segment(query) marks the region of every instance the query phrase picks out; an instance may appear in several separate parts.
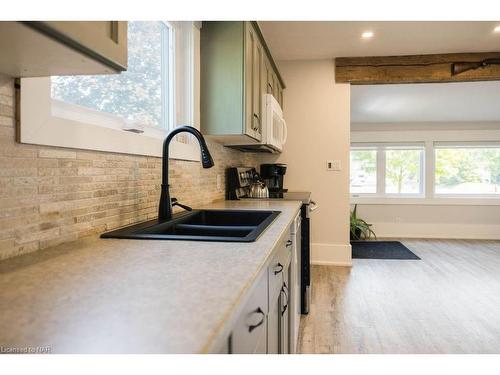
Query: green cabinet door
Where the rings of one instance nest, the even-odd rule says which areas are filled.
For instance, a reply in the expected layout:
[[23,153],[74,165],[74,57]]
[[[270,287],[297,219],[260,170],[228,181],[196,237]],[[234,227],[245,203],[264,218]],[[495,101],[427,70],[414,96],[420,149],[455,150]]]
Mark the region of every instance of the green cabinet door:
[[283,109],[283,89],[280,83],[278,81],[278,88],[277,99],[279,103],[281,108]]
[[252,24],[247,21],[246,26],[245,67],[245,105],[246,109],[245,120],[245,133],[250,136],[260,141],[262,137],[262,100],[261,96],[262,88],[263,63],[264,51],[257,34]]
[[266,89],[266,93],[271,94],[273,94],[273,79],[272,77],[273,73],[273,69],[267,57],[267,55],[264,61],[265,67],[265,73]]
[[266,67],[267,73],[267,93],[269,93],[273,95],[276,100],[277,100],[281,107],[283,106],[283,89],[279,79],[276,72],[269,63]]
[[262,126],[263,104],[263,90],[264,82],[263,84],[264,66],[264,51],[259,39],[257,39],[254,45],[254,54],[253,67],[254,73],[253,77],[254,81],[253,90],[253,128],[255,132],[255,137],[261,141],[262,135]]

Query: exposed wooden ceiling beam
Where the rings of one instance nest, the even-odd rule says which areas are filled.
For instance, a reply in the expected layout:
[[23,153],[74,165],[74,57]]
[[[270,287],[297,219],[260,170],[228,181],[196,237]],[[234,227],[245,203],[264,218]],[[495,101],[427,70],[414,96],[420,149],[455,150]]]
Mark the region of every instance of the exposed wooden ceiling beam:
[[354,85],[371,84],[429,83],[436,82],[456,82],[500,80],[500,65],[490,65],[476,69],[469,70],[453,75],[452,68],[454,63],[480,62],[487,59],[500,59],[500,52],[488,52],[483,53],[438,54],[428,55],[393,56],[369,57],[340,57],[335,59],[336,69],[335,75],[337,83],[350,83]]

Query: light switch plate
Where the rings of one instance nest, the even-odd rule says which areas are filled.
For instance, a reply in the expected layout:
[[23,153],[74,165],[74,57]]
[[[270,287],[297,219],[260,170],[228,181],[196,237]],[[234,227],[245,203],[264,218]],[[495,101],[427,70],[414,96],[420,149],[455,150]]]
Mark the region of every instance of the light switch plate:
[[341,169],[341,161],[339,160],[327,160],[326,165],[326,169],[329,171],[340,171]]

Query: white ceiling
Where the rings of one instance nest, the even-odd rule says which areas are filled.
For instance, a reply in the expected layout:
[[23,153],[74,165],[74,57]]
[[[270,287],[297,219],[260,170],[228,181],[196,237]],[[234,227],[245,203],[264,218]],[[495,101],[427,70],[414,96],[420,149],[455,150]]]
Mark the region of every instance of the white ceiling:
[[[421,22],[415,21],[411,22],[391,21],[380,22],[356,21],[310,21],[306,22],[296,21],[261,21],[259,24],[275,60],[315,59],[339,57],[403,55],[463,52],[495,52],[500,50],[500,33],[493,33],[494,26],[500,25],[500,22],[478,22],[474,21],[454,22],[433,22],[429,21]],[[369,40],[361,40],[361,32],[370,30],[374,32],[374,37]]]
[[500,121],[500,80],[490,82],[443,83],[423,84],[380,85],[358,86],[351,86],[351,122],[355,123],[362,122],[473,122]]
[[[387,21],[383,22],[353,21],[264,21],[259,24],[275,60],[315,59],[341,57],[406,55],[421,54],[473,52],[500,52],[500,33],[493,33],[494,26],[500,26],[500,22],[480,22],[472,21],[456,22],[417,22]],[[449,122],[500,121],[500,82],[475,82],[469,83],[357,86],[351,86],[351,122]],[[362,40],[361,33],[365,31],[374,31],[374,37],[369,40]]]

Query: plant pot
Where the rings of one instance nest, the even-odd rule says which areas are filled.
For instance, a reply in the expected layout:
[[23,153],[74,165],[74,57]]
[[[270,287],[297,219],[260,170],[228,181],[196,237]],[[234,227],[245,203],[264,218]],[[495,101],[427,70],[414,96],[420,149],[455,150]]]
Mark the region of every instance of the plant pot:
[[361,238],[362,233],[360,228],[356,228],[354,231],[354,236],[352,232],[350,232],[350,240],[353,241],[360,240]]

